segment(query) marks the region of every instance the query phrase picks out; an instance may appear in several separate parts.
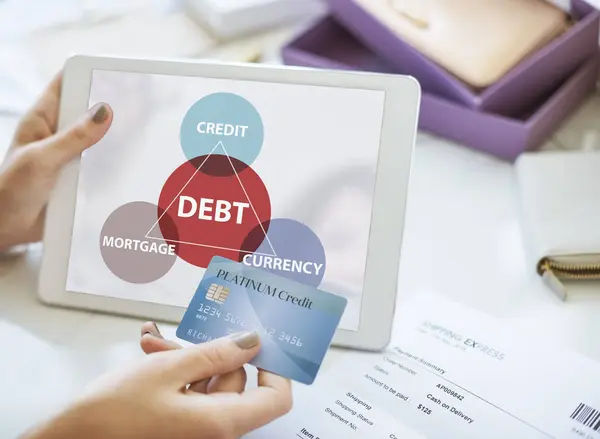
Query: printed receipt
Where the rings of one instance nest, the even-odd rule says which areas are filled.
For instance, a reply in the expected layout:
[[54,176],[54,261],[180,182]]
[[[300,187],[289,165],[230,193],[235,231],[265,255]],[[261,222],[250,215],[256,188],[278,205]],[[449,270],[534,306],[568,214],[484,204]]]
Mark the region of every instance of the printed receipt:
[[248,436],[253,439],[327,439],[350,438],[389,439],[444,438],[517,438],[522,439],[567,438],[600,439],[600,364],[575,353],[561,351],[505,329],[500,322],[436,296],[425,295],[405,304],[397,317],[396,337],[386,352],[375,354],[350,353],[347,361],[340,360],[320,376],[312,387],[295,386],[295,406],[290,414]]

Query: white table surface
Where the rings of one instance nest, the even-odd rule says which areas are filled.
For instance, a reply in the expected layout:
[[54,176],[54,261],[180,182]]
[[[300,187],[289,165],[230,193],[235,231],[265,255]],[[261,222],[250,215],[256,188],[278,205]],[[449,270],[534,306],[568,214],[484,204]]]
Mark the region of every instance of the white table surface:
[[[505,325],[521,330],[524,335],[564,346],[600,361],[600,298],[596,301],[561,303],[550,294],[526,266],[514,196],[513,168],[510,164],[427,134],[419,133],[407,211],[407,218],[399,280],[399,303],[422,291],[432,291],[502,319]],[[88,382],[109,369],[119,367],[143,355],[138,346],[141,320],[47,307],[36,301],[36,284],[42,247],[34,244],[23,257],[0,261],[0,434],[1,438],[11,438],[68,402]],[[543,149],[600,148],[600,95],[595,95],[555,134]],[[14,127],[15,119],[0,118],[0,144],[8,144],[7,136]],[[163,335],[174,338],[175,325],[162,325]],[[342,354],[333,348],[326,363],[338,360]]]

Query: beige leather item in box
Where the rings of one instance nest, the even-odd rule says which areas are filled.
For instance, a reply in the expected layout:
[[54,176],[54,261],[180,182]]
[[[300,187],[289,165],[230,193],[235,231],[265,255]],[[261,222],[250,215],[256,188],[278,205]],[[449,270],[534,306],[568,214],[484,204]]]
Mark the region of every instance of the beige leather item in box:
[[568,25],[568,18],[565,12],[543,0],[354,0],[407,43],[411,45],[468,84],[477,88],[487,87],[498,80],[525,57],[565,31]]

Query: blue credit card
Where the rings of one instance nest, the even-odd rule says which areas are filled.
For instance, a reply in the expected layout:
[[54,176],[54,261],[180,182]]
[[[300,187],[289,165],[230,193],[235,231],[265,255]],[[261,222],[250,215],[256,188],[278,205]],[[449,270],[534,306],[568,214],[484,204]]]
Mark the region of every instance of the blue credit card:
[[305,384],[313,383],[347,304],[345,298],[273,274],[269,272],[216,256],[212,260],[177,330],[177,337],[192,343],[200,343],[241,331],[258,330],[261,336],[261,350],[251,363],[257,367]]

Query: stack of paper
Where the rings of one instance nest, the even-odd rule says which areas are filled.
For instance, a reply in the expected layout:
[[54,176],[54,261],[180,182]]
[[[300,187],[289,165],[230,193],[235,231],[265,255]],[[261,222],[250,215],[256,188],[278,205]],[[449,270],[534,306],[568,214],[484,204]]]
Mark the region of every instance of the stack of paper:
[[557,439],[600,439],[600,365],[574,352],[563,351],[546,340],[530,337],[500,320],[496,320],[434,295],[421,294],[402,304],[396,322],[396,336],[391,345],[382,353],[350,353],[317,379],[313,386],[296,386],[294,392],[294,408],[290,414],[250,434],[246,439],[347,438],[445,439],[450,438],[478,439],[482,438]]
[[188,13],[216,36],[222,38],[231,38],[281,25],[303,17],[316,17],[325,12],[325,6],[321,0],[183,0],[184,5]]

